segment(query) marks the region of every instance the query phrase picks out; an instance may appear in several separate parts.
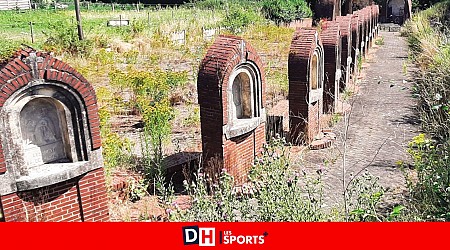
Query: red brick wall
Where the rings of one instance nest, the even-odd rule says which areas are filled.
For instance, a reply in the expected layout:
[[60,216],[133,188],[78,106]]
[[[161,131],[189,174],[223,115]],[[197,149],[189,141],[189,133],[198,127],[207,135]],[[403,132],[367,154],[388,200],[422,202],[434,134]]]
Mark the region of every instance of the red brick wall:
[[237,183],[241,183],[246,181],[246,176],[251,167],[251,163],[254,163],[255,156],[260,155],[260,151],[262,147],[265,142],[265,130],[264,126],[260,126],[253,131],[253,132],[224,141],[224,153],[225,167],[230,174],[234,176]]
[[[82,75],[69,65],[51,56],[50,54],[42,52],[36,52],[36,57],[42,57],[43,61],[38,63],[38,78],[50,81],[56,81],[67,85],[77,91],[82,99],[87,110],[87,113],[92,149],[97,149],[101,147],[101,143],[97,102],[95,91],[88,81]],[[22,59],[29,57],[33,50],[28,49],[19,51],[4,65],[0,65],[0,108],[2,108],[7,99],[16,91],[33,80],[32,70]],[[3,151],[0,145],[0,174],[6,171]]]
[[336,78],[336,71],[339,66],[340,68],[341,47],[341,40],[339,28],[339,23],[333,21],[324,23],[322,30],[321,36],[323,45],[324,53],[324,71],[325,69],[324,86],[323,107],[325,113],[334,113],[335,100],[339,99],[339,92],[336,93],[336,88],[335,84]]
[[357,63],[357,56],[360,52],[360,48],[361,34],[360,35],[361,29],[360,20],[358,15],[357,14],[353,14],[351,18],[352,38],[352,49],[351,53],[352,59],[351,69],[352,75],[356,76],[359,74],[358,71],[358,67],[356,67]]
[[323,108],[323,99],[319,99],[319,101],[309,105],[308,108],[308,124],[307,128],[308,142],[311,142],[314,138],[320,131],[320,121]]
[[[292,40],[290,50],[288,62],[289,92],[289,116],[290,140],[293,144],[310,143],[320,128],[319,122],[316,122],[322,112],[323,107],[322,96],[317,103],[310,103],[309,98],[309,82],[308,78],[309,74],[309,61],[317,45],[315,38],[316,29],[297,29]],[[322,46],[320,39],[319,40],[319,46]]]
[[49,186],[27,191],[14,193],[6,195],[0,197],[4,220],[8,222],[15,221],[107,221],[109,216],[103,170],[103,168],[92,171],[82,176]]
[[359,42],[360,54],[362,56],[364,56],[366,48],[365,49],[365,44],[363,48],[362,45],[362,43],[364,43],[366,35],[366,29],[365,14],[360,10],[356,12],[355,15],[357,15],[359,20],[358,22],[359,28],[359,38],[360,44]]
[[[254,157],[253,152],[255,147],[257,153],[265,140],[265,123],[260,124],[254,131],[248,133],[229,140],[225,139],[223,126],[229,124],[228,115],[228,82],[234,68],[243,61],[250,61],[256,65],[261,75],[262,85],[262,105],[264,108],[265,102],[265,77],[263,64],[255,49],[241,38],[234,36],[222,36],[218,37],[208,50],[200,66],[197,83],[198,100],[200,107],[201,130],[202,136],[203,162],[205,171],[218,173],[224,167],[234,176],[238,182],[242,180],[254,161]],[[241,48],[242,42],[246,43],[242,54]]]
[[370,44],[368,40],[369,37],[370,39],[371,25],[371,12],[369,7],[367,7],[361,10],[364,14],[365,28],[365,36],[367,36],[363,39],[365,39],[365,52],[364,57],[368,53],[370,48]]
[[339,22],[339,26],[342,38],[341,57],[341,69],[342,73],[340,85],[339,87],[341,92],[345,89],[345,87],[348,83],[350,71],[350,65],[347,64],[347,58],[351,56],[353,37],[352,38],[351,21],[351,15],[337,17],[336,21]]

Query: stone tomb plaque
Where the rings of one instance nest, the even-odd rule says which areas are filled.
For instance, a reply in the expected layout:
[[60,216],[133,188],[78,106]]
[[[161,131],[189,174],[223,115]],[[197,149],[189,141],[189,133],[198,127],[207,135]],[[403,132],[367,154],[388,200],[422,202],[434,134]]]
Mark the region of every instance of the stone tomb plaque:
[[58,161],[67,160],[67,156],[65,151],[65,147],[62,134],[60,117],[58,114],[58,110],[55,104],[42,98],[37,98],[26,104],[20,113],[20,127],[22,132],[22,136],[25,161],[28,167],[33,167],[47,163]]

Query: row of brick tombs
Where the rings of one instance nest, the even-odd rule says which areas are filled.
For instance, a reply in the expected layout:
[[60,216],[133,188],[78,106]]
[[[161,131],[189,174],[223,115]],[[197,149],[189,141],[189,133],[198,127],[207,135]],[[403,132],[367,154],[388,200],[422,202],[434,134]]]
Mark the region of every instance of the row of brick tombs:
[[[70,66],[48,54],[27,49],[16,54],[0,71],[1,140],[0,157],[0,220],[9,221],[49,220],[54,221],[97,221],[108,220],[107,198],[103,174],[98,109],[94,90],[85,78]],[[235,177],[237,182],[243,182],[250,167],[266,141],[265,76],[263,64],[255,49],[241,38],[233,36],[219,36],[209,49],[200,66],[197,85],[201,124],[203,168],[207,171],[217,172],[224,168]],[[292,40],[288,62],[289,88],[289,140],[296,145],[312,143],[321,131],[321,117],[325,114],[335,112],[340,94],[357,74],[356,60],[360,54],[364,56],[377,32],[378,6],[370,6],[351,15],[339,17],[334,21],[322,23],[321,28],[305,28],[297,29]]]
[[378,28],[378,6],[372,5],[346,16],[339,16],[333,21],[321,22],[320,27],[298,28],[292,39],[288,61],[288,75],[289,81],[288,104],[278,112],[288,114],[289,130],[284,133],[282,125],[276,121],[282,121],[283,114],[266,115],[265,104],[265,88],[264,67],[257,53],[252,46],[239,37],[229,36],[219,36],[209,49],[200,67],[197,86],[200,110],[203,156],[203,165],[206,170],[226,168],[237,180],[245,181],[245,176],[263,144],[277,133],[285,136],[287,140],[294,145],[307,145],[319,148],[329,146],[333,138],[328,131],[322,126],[325,115],[343,111],[341,94],[347,86],[353,83],[358,75],[358,58],[365,57],[377,34]]

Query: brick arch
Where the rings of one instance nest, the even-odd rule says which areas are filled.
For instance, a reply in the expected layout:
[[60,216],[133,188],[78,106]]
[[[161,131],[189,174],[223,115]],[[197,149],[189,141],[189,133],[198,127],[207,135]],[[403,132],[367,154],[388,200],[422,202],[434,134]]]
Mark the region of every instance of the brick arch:
[[[289,92],[289,115],[290,137],[291,142],[295,144],[300,144],[306,141],[307,143],[311,142],[314,137],[320,130],[319,121],[323,108],[323,95],[320,95],[318,100],[310,104],[310,94],[314,92],[310,90],[309,74],[310,66],[310,60],[316,50],[323,50],[322,42],[316,29],[297,29],[293,37],[291,44],[288,62]],[[323,58],[319,58],[323,62]],[[323,81],[323,78],[318,80]]]
[[[254,48],[248,43],[240,37],[228,35],[220,35],[215,41],[208,50],[208,51],[201,64],[198,76],[198,88],[200,92],[203,88],[210,90],[221,91],[222,95],[222,101],[217,101],[214,105],[219,105],[226,107],[228,100],[226,93],[229,79],[235,67],[245,61],[249,61],[254,63],[260,72],[263,89],[263,94],[265,91],[265,76],[263,64],[261,59]],[[206,100],[202,97],[208,98],[212,95],[206,94],[199,93],[199,104],[202,105],[211,106],[210,100]],[[228,123],[228,115],[224,107],[222,124],[224,125]],[[262,96],[263,107],[265,103],[265,95]]]
[[[87,112],[87,123],[89,129],[92,151],[101,147],[100,128],[97,101],[94,88],[82,75],[73,68],[64,62],[50,55],[49,53],[39,52],[32,49],[25,49],[16,52],[8,61],[0,65],[0,109],[2,109],[5,103],[15,92],[20,90],[29,83],[36,80],[41,80],[49,82],[59,82],[74,90],[82,101]],[[0,143],[0,174],[6,172],[6,167],[3,150]]]
[[339,22],[326,22],[322,29],[321,36],[323,45],[324,53],[324,68],[325,72],[324,85],[324,104],[323,108],[325,113],[330,113],[334,112],[335,108],[335,104],[339,98],[339,86],[338,86],[341,74],[340,70],[341,64],[341,53],[342,43]]
[[265,140],[265,119],[263,114],[260,118],[260,124],[255,128],[252,126],[250,130],[242,134],[231,134],[229,125],[233,118],[229,116],[229,106],[233,100],[229,100],[229,82],[236,68],[242,65],[249,63],[258,71],[261,82],[261,105],[264,109],[265,103],[265,75],[263,62],[253,47],[240,37],[227,35],[220,35],[215,41],[208,50],[200,65],[197,82],[198,102],[200,106],[200,113],[204,170],[217,172],[222,168],[226,168],[240,183],[242,175],[244,177],[254,161],[255,154],[260,151]]

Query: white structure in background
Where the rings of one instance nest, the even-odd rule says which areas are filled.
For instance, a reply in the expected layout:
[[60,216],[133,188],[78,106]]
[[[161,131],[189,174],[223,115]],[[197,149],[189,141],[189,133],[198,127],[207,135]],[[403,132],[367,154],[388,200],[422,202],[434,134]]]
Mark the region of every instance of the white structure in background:
[[30,0],[0,0],[0,10],[4,10],[27,9],[31,9],[31,4]]

